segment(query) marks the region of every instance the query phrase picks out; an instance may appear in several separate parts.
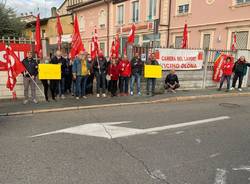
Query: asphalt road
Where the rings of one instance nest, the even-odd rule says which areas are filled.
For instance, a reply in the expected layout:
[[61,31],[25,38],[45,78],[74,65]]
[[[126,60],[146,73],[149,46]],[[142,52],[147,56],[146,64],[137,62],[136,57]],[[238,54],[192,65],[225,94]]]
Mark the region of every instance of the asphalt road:
[[163,183],[170,184],[250,184],[250,99],[245,97],[240,98],[208,100],[191,102],[129,106],[111,108],[31,115],[10,117],[0,117],[0,184],[159,184]]

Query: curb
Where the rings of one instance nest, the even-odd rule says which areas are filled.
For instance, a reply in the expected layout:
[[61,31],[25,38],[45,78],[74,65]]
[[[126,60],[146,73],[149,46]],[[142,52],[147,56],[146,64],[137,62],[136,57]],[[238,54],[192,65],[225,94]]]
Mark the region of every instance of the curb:
[[93,109],[97,109],[111,107],[134,105],[151,104],[163,103],[170,102],[180,102],[196,100],[213,99],[223,98],[236,97],[250,97],[250,92],[246,93],[239,93],[219,94],[204,95],[196,96],[187,96],[173,97],[165,98],[158,100],[148,100],[140,102],[135,102],[108,104],[98,105],[82,106],[68,107],[62,108],[42,109],[26,111],[15,112],[5,113],[0,113],[0,117],[7,116],[16,116],[21,115],[36,114],[52,112],[59,112],[76,110]]

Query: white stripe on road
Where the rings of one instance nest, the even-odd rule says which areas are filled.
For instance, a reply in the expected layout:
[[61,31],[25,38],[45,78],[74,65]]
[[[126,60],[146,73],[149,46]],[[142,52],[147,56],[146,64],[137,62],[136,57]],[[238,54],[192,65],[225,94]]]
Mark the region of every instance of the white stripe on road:
[[217,169],[216,173],[215,182],[214,184],[226,184],[226,175],[227,171],[224,169]]
[[250,166],[241,166],[238,168],[233,168],[234,171],[249,171],[250,173]]
[[184,127],[197,125],[220,121],[228,119],[230,119],[230,117],[226,116],[222,116],[220,117],[207,119],[183,123],[164,126],[145,129],[127,128],[129,127],[114,126],[116,125],[130,123],[130,121],[115,122],[97,123],[86,124],[78,126],[68,128],[55,131],[41,134],[32,136],[30,137],[36,137],[54,134],[63,133],[73,134],[80,135],[85,135],[90,136],[101,137],[111,139],[115,138],[131,136],[150,133],[157,133],[161,131],[172,129],[180,128]]

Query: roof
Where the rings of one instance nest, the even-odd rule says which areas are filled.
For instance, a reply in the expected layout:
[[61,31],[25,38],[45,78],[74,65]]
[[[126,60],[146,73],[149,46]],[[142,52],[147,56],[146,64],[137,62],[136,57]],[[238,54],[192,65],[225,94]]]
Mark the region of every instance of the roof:
[[68,0],[64,0],[62,4],[59,6],[58,10],[59,10],[64,6],[67,1],[68,3]]

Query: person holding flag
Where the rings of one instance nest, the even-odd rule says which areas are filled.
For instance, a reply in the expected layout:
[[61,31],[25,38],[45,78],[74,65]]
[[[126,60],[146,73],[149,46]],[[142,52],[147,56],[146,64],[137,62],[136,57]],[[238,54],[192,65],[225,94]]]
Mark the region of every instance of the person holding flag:
[[32,100],[36,105],[38,102],[36,98],[36,85],[35,83],[37,79],[38,71],[38,63],[34,60],[32,56],[32,52],[28,52],[27,55],[27,56],[22,62],[26,70],[23,72],[23,76],[24,94],[24,98],[25,98],[23,103],[26,104],[28,103],[29,96],[28,92],[29,90],[29,86],[31,89],[31,94]]
[[93,65],[93,69],[95,74],[96,80],[97,84],[96,82],[97,98],[101,97],[100,96],[100,90],[102,87],[102,96],[105,97],[106,97],[106,76],[108,68],[108,64],[106,59],[103,54],[103,52],[104,51],[100,50],[98,55],[95,59]]

